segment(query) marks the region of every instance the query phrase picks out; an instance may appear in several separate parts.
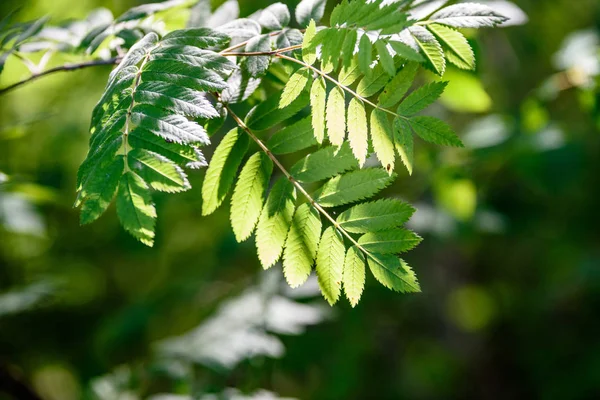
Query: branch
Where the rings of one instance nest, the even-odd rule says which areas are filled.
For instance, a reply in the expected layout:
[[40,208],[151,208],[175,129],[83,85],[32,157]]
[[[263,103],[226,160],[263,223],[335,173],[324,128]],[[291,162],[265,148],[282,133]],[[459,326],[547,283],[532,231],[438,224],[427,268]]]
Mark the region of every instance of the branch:
[[107,65],[114,65],[119,63],[122,58],[115,57],[110,59],[104,60],[95,60],[78,63],[68,64],[49,69],[39,73],[34,73],[28,78],[21,81],[15,83],[0,90],[0,96],[19,87],[29,82],[50,74],[57,73],[55,72],[72,71],[77,70],[89,67]]
[[250,129],[233,111],[227,104],[223,103],[227,110],[239,127],[245,131],[267,155],[293,185],[302,193],[315,209],[331,222],[336,229],[343,235],[355,246],[363,252],[367,257],[371,257],[371,254],[365,249],[344,229],[336,221],[321,205],[317,203],[298,181],[291,175],[270,150]]

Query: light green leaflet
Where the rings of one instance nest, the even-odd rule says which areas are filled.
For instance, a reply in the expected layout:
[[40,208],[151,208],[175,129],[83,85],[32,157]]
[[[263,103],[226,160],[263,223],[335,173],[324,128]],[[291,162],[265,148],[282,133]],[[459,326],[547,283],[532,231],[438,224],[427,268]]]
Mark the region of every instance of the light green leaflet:
[[421,290],[419,284],[415,275],[411,268],[405,262],[394,255],[388,254],[369,254],[367,257],[369,267],[374,276],[381,284],[390,289],[403,293],[420,292]]
[[411,116],[425,109],[438,99],[443,92],[447,85],[447,82],[433,82],[419,88],[413,92],[402,101],[397,109],[398,114],[406,116]]
[[360,99],[352,98],[349,104],[348,111],[348,140],[352,149],[353,153],[359,162],[359,164],[362,168],[366,160],[368,147],[368,130],[366,113],[364,105]]
[[320,77],[314,80],[310,93],[310,100],[312,111],[312,124],[314,132],[314,135],[318,143],[322,143],[325,135],[325,120],[326,98],[326,87],[324,78]]
[[414,129],[415,133],[423,139],[434,144],[458,147],[464,147],[463,143],[448,125],[444,122],[436,118],[427,116],[418,116],[410,119],[410,126]]
[[413,232],[405,229],[393,229],[384,231],[367,233],[360,237],[358,242],[364,250],[374,253],[385,254],[397,254],[405,252],[412,249],[418,245],[422,240],[421,238]]
[[347,298],[353,307],[357,305],[362,295],[365,282],[365,258],[362,252],[353,246],[348,249],[345,257],[343,271],[343,287]]
[[266,154],[262,153],[256,153],[250,157],[241,171],[231,201],[231,214],[230,219],[237,242],[245,241],[252,233],[261,213],[264,202],[264,197],[273,168],[273,164]]
[[293,215],[296,196],[295,188],[289,180],[281,178],[273,186],[261,213],[256,230],[256,244],[258,256],[263,268],[267,269],[277,262],[281,256],[288,232],[290,228]]
[[338,301],[340,295],[342,280],[345,251],[343,240],[341,235],[332,225],[324,231],[321,238],[317,255],[316,268],[319,286],[324,297],[331,306]]
[[329,140],[334,146],[341,146],[344,142],[346,131],[346,113],[344,92],[340,87],[336,86],[330,91],[327,101],[326,108],[326,123]]
[[377,157],[386,171],[391,174],[394,170],[395,158],[395,150],[392,126],[387,113],[376,108],[371,114],[371,135],[373,147],[377,156]]
[[414,141],[411,127],[407,121],[400,117],[396,117],[394,120],[394,138],[396,150],[400,156],[402,161],[410,175],[412,175],[414,158]]
[[406,203],[395,199],[382,199],[376,201],[359,204],[345,211],[338,216],[336,220],[342,228],[351,233],[362,233],[382,231],[401,226],[411,217],[415,210],[413,207]]
[[306,202],[298,207],[295,213],[287,236],[283,258],[283,271],[287,282],[293,288],[300,286],[306,281],[312,270],[312,266],[316,255],[320,237],[322,225],[318,211]]
[[331,179],[314,194],[315,200],[324,207],[333,207],[351,203],[371,197],[392,183],[395,178],[395,174],[390,175],[385,171],[379,168],[368,168],[347,173],[343,175],[339,175]]
[[131,234],[143,243],[152,247],[154,240],[154,231],[156,211],[152,202],[151,197],[150,188],[138,175],[130,171],[123,174],[119,183],[119,188],[117,193],[116,204],[117,214],[124,228]]
[[283,108],[289,105],[304,91],[305,87],[309,84],[311,77],[311,71],[307,68],[302,68],[291,76],[284,89],[280,99],[279,108]]
[[202,188],[202,215],[209,215],[215,211],[223,202],[233,183],[238,169],[247,150],[249,143],[249,138],[241,129],[234,128],[225,136],[215,151],[207,171]]

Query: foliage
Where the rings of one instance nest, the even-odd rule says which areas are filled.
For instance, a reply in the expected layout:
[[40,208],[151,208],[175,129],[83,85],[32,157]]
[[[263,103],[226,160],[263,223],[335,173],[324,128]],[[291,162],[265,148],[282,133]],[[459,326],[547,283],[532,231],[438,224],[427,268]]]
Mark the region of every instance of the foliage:
[[[213,316],[225,299],[247,290],[260,272],[253,238],[239,245],[230,226],[229,195],[215,214],[202,218],[201,186],[206,171],[185,170],[192,189],[176,194],[152,192],[158,215],[154,248],[145,248],[121,228],[112,208],[94,224],[78,227],[78,209],[72,209],[77,168],[86,155],[90,112],[103,91],[111,66],[54,74],[2,95],[0,140],[0,202],[0,290],[7,295],[9,313],[1,316],[0,343],[8,369],[47,399],[91,398],[90,385],[106,398],[184,398],[211,391],[224,398],[247,395],[261,387],[294,398],[371,398],[373,384],[381,398],[593,398],[598,390],[595,365],[596,326],[592,321],[599,298],[597,207],[598,171],[598,35],[594,19],[598,14],[598,2],[557,0],[546,7],[530,0],[517,2],[530,16],[530,24],[501,30],[462,31],[477,55],[478,72],[462,72],[448,62],[443,81],[450,81],[438,102],[421,114],[439,117],[455,129],[466,148],[431,146],[415,136],[412,178],[395,159],[396,180],[379,197],[367,200],[361,206],[402,199],[419,210],[380,211],[411,216],[405,225],[425,239],[417,248],[400,256],[416,269],[424,295],[398,297],[376,282],[366,259],[345,262],[341,296],[364,289],[365,295],[355,309],[340,301],[330,321],[299,336],[276,335],[287,350],[281,359],[261,354],[228,370],[185,358],[211,348],[202,341],[189,341],[186,349],[163,363],[154,345],[168,337],[193,338],[185,334]],[[288,120],[257,135],[288,171],[318,149],[307,107]],[[236,68],[226,82],[240,82],[235,90],[223,90],[237,116],[245,117],[251,107],[280,93],[289,76],[298,70],[273,58],[256,91],[256,80]],[[83,23],[89,3],[28,1],[10,21],[26,21],[51,11],[50,29],[67,26],[56,22],[71,17]],[[236,336],[236,323],[221,326],[223,355],[234,353],[246,343],[262,344],[263,336],[253,334],[265,316],[241,307],[235,313],[243,323],[257,323]],[[123,56],[128,48],[109,38],[94,54],[53,52],[48,68],[65,63],[106,60]],[[0,88],[30,77],[20,55],[38,63],[45,51],[27,53],[10,54],[0,80]],[[172,30],[184,28],[191,10],[179,9],[174,14],[149,16],[161,37]],[[48,278],[62,283],[48,301],[24,302],[16,309],[13,294],[40,293],[35,284]],[[228,18],[245,16],[272,3],[264,1],[227,1]],[[214,148],[236,124],[229,116],[220,130],[206,129],[214,145],[201,148],[207,160],[212,160]],[[106,381],[94,378],[109,373],[122,382],[122,370],[131,371],[124,393],[108,393]],[[414,82],[401,97],[440,78],[419,68]],[[115,16],[140,0],[98,1],[113,10]],[[294,297],[310,288],[318,295],[318,279],[313,272],[307,283],[286,293]],[[297,309],[277,314],[273,321],[284,322],[305,315]],[[200,23],[211,28],[220,28],[221,8]],[[273,161],[251,141],[239,171],[254,153]],[[305,180],[301,183],[311,195],[322,183]],[[379,166],[370,145],[365,167]],[[356,239],[367,233],[351,224],[346,228]],[[326,209],[335,219],[352,207]],[[321,25],[326,24],[335,5],[328,2]],[[0,5],[3,12],[23,2],[7,0]],[[417,21],[434,12],[429,10],[410,13]],[[376,232],[405,227],[401,225],[369,228]],[[403,139],[414,138],[411,126],[405,126]],[[240,387],[240,392],[221,393],[228,386]],[[324,148],[330,147],[324,118]],[[276,170],[263,195],[281,174]],[[301,28],[291,12],[290,28]],[[279,267],[264,272],[283,276]],[[502,12],[506,1],[492,2]],[[290,12],[299,1],[288,1]],[[323,218],[321,233],[330,223]],[[229,192],[234,195],[237,176]],[[352,96],[344,92],[346,105]]]
[[[455,28],[474,28],[497,25],[507,19],[485,5],[466,3],[444,7],[426,19],[414,20],[409,16],[415,2],[406,0],[395,3],[358,0],[342,1],[331,12],[330,26],[316,27],[316,23],[324,14],[325,1],[303,1],[296,9],[296,20],[306,31],[290,28],[291,14],[286,5],[277,2],[245,19],[235,19],[215,28],[194,27],[163,33],[149,32],[134,42],[111,74],[102,96],[92,113],[90,149],[78,172],[76,206],[81,208],[81,224],[97,221],[116,197],[116,212],[124,228],[145,245],[154,245],[156,209],[151,192],[182,192],[192,188],[184,168],[199,168],[207,165],[199,147],[210,145],[210,138],[228,113],[237,124],[218,144],[210,162],[202,188],[202,215],[209,215],[220,207],[235,185],[231,206],[231,222],[237,241],[244,241],[255,231],[258,258],[266,270],[282,258],[287,282],[294,288],[306,282],[314,263],[323,295],[332,305],[338,300],[344,283],[349,301],[355,306],[362,292],[365,260],[378,282],[395,291],[420,292],[416,277],[406,262],[388,254],[399,254],[416,246],[421,238],[402,227],[409,207],[403,203],[381,202],[367,203],[396,179],[395,160],[398,153],[410,174],[413,170],[413,133],[434,144],[462,147],[462,142],[447,124],[435,117],[418,115],[440,97],[448,83],[434,81],[407,94],[420,64],[442,76],[447,60],[461,68],[474,69],[474,55],[468,42]],[[93,53],[108,35],[121,35],[151,15],[190,4],[180,0],[135,7],[109,23],[92,28],[77,47]],[[270,79],[268,70],[284,72],[285,84],[280,94],[256,105],[242,121],[230,104],[248,102],[256,88]],[[278,146],[291,146],[286,152],[300,152],[316,143],[320,148],[310,152],[288,171],[275,156]],[[23,31],[14,41],[14,48],[40,31],[45,19],[19,28]],[[284,131],[270,139],[273,150],[263,143],[263,132],[284,124]],[[292,121],[310,102],[312,123]],[[268,191],[274,164],[282,175]],[[366,164],[372,152],[382,167]],[[388,230],[380,231],[382,214],[386,214]],[[336,221],[329,208],[343,212]],[[259,148],[249,148],[251,139]],[[318,184],[309,190],[307,183]],[[294,137],[293,147],[287,135]]]

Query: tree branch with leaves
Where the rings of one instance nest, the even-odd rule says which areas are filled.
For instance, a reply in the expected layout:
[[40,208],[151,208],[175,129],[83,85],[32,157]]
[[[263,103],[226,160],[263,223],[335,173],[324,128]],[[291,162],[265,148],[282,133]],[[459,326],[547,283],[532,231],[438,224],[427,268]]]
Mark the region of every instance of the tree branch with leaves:
[[[189,6],[189,2],[174,1],[137,7],[107,24],[94,26],[76,47],[90,56],[102,50],[112,57],[34,73],[29,80],[59,71],[118,62],[92,115],[89,151],[78,173],[76,206],[81,208],[81,224],[95,222],[115,201],[117,215],[124,229],[146,245],[154,245],[157,210],[152,200],[153,191],[176,193],[191,189],[186,170],[208,167],[202,188],[202,215],[209,215],[223,205],[231,192],[230,219],[237,242],[246,241],[254,233],[258,258],[266,270],[281,260],[286,281],[294,288],[303,284],[315,268],[322,294],[332,306],[344,292],[353,307],[361,300],[368,267],[375,279],[388,288],[404,293],[421,291],[415,273],[400,256],[422,242],[417,234],[403,227],[416,210],[399,199],[375,197],[396,180],[397,156],[411,175],[414,168],[414,135],[432,144],[463,147],[461,140],[444,121],[420,113],[438,99],[448,83],[435,81],[411,90],[421,67],[443,76],[447,62],[465,70],[475,68],[475,57],[467,39],[456,29],[496,26],[507,19],[486,5],[462,3],[438,9],[424,19],[416,20],[411,17],[421,1],[403,0],[392,3],[382,1],[344,0],[332,10],[329,26],[316,26],[324,14],[325,1],[303,0],[295,10],[296,27],[290,27],[292,16],[285,4],[276,3],[245,18],[237,18],[215,28],[209,19],[195,15],[195,23],[206,25],[165,32],[155,31],[142,21],[172,7]],[[218,142],[209,164],[200,149],[213,143],[217,132],[228,118],[236,125]],[[302,154],[300,160],[288,168],[278,157],[284,154]],[[34,34],[13,43],[8,52],[20,51],[21,43],[36,39]],[[276,93],[262,98],[266,86],[281,88]],[[243,117],[236,111],[255,106]],[[118,35],[130,38],[112,45]]]

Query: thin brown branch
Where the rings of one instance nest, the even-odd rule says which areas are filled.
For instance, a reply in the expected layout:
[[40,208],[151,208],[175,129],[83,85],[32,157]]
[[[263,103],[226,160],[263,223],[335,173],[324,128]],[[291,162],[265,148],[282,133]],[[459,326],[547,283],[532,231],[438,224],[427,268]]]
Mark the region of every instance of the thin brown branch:
[[69,71],[73,71],[90,67],[106,65],[114,65],[120,62],[121,58],[117,57],[111,59],[103,60],[95,60],[83,62],[79,63],[67,64],[49,69],[39,73],[33,74],[30,77],[1,89],[0,90],[0,96],[15,89],[27,83],[47,75],[53,74],[59,72]]

